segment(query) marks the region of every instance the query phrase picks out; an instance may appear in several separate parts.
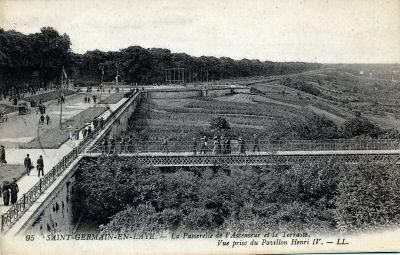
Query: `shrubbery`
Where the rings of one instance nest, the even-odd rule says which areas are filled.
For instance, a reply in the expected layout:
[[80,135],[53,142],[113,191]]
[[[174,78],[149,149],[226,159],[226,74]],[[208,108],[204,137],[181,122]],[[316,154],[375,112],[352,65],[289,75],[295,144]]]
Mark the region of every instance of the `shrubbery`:
[[334,216],[337,227],[340,231],[359,231],[371,229],[380,229],[385,226],[392,225],[399,225],[400,221],[400,175],[399,168],[395,163],[391,164],[378,164],[369,162],[365,162],[360,164],[351,166],[340,174],[340,180],[338,188],[338,197],[336,200],[336,208],[334,212]]
[[103,233],[123,231],[161,231],[222,230],[227,229],[238,231],[258,230],[271,228],[283,230],[319,232],[332,231],[356,231],[396,224],[400,221],[400,172],[397,165],[386,166],[368,162],[357,165],[347,166],[332,160],[324,162],[305,162],[301,165],[289,166],[186,168],[143,168],[136,166],[129,158],[105,158],[97,162],[86,160],[81,163],[74,189],[74,213],[82,215],[84,222],[88,220],[93,221]]
[[[174,231],[206,229],[210,230],[225,229],[261,229],[267,227],[308,229],[308,228],[324,230],[333,226],[332,218],[325,216],[332,214],[337,183],[337,176],[341,166],[332,162],[320,163],[311,163],[296,167],[229,167],[178,169],[141,168],[136,166],[129,159],[113,158],[111,159],[98,159],[98,163],[87,160],[81,163],[75,188],[75,211],[86,219],[94,220],[97,225],[103,224],[101,231],[140,230],[144,229],[157,231],[164,228]],[[143,218],[139,214],[148,215]]]
[[280,80],[280,84],[284,86],[290,87],[313,95],[317,96],[321,95],[321,91],[319,89],[312,85],[308,83],[303,80],[294,80],[290,78],[286,77]]

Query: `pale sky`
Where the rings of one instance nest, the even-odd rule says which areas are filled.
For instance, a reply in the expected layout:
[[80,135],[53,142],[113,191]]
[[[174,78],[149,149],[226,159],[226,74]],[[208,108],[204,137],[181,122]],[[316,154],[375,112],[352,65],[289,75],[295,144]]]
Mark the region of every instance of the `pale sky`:
[[330,63],[346,62],[355,63],[400,63],[400,0],[229,0],[113,0],[12,0],[0,0],[0,27],[7,29],[14,29],[23,33],[38,32],[42,26],[52,26],[61,33],[67,33],[71,38],[73,52],[83,53],[88,50],[100,49],[105,51],[121,49],[133,45],[137,45],[147,48],[157,47],[169,49],[173,52],[184,52],[194,56],[209,55],[218,57],[225,56],[237,59],[244,58],[277,61],[300,61]]

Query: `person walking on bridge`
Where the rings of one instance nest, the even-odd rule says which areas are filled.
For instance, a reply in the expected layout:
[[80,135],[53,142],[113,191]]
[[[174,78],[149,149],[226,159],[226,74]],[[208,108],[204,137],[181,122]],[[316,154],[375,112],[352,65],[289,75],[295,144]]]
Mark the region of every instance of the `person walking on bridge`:
[[19,187],[18,187],[17,183],[17,179],[15,178],[13,178],[13,182],[10,186],[11,196],[11,204],[13,205],[17,202],[18,198]]
[[41,172],[43,177],[44,175],[44,164],[42,155],[40,155],[38,161],[37,159],[37,164],[38,176],[40,179],[40,174]]
[[202,139],[201,137],[201,154],[206,154],[207,152],[208,147],[207,142],[207,138],[205,135]]
[[240,154],[244,154],[246,153],[245,150],[245,140],[241,137],[240,136],[238,140],[239,148],[239,152]]
[[26,172],[29,177],[30,173],[30,172],[32,168],[32,162],[29,156],[29,154],[27,154],[26,158],[24,160],[24,164],[26,171]]
[[162,144],[162,152],[167,153],[168,153],[168,141],[167,137],[163,137]]
[[224,153],[227,154],[231,154],[231,143],[229,137],[226,137],[224,143],[224,148],[225,146],[224,151]]
[[215,136],[214,139],[214,141],[212,153],[214,155],[218,154],[219,144],[219,140],[217,136]]

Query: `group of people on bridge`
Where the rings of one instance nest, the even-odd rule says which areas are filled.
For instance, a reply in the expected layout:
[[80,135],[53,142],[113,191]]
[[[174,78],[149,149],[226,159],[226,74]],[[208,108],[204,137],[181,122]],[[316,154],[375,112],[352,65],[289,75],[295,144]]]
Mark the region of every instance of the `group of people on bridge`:
[[[211,155],[230,154],[233,152],[237,152],[240,154],[246,154],[246,142],[244,138],[240,136],[236,139],[222,136],[214,136],[210,143],[208,136],[204,136],[199,139],[193,138],[191,142],[187,143],[178,143],[170,144],[168,138],[164,136],[161,141],[161,144],[152,142],[139,143],[135,143],[132,134],[125,138],[122,135],[117,141],[111,134],[107,138],[103,139],[100,146],[102,155],[103,154],[136,153],[137,152],[155,152],[170,153],[171,151],[176,152],[190,152],[194,155],[200,155],[213,154]],[[259,137],[254,133],[251,145],[251,152],[260,152]]]

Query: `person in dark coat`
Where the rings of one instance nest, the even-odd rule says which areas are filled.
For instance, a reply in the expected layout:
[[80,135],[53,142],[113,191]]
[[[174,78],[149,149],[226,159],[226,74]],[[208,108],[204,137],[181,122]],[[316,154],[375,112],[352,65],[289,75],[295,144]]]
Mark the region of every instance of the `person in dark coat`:
[[78,140],[79,140],[79,130],[76,126],[75,133],[75,139]]
[[91,136],[92,130],[91,125],[89,125],[87,131],[87,136],[90,137]]
[[43,114],[40,116],[39,122],[42,126],[43,125],[45,120],[45,118]]
[[3,204],[6,206],[10,205],[9,204],[10,198],[10,187],[8,181],[4,181],[6,182],[3,182],[2,192],[3,200]]
[[82,131],[83,139],[85,139],[87,135],[87,128],[84,128]]
[[13,182],[10,186],[11,196],[11,204],[15,204],[17,202],[18,198],[19,187],[18,187],[17,183],[17,179],[15,178],[14,177]]
[[48,126],[50,122],[50,118],[49,115],[46,115],[45,119],[46,117],[46,123]]
[[0,148],[0,163],[8,164],[7,163],[7,162],[5,158],[6,158],[6,154],[5,149],[3,145],[1,145]]
[[37,167],[38,173],[38,177],[40,177],[40,174],[41,172],[43,177],[44,175],[44,164],[42,155],[40,155],[39,159],[37,161]]
[[28,153],[27,156],[24,160],[24,165],[28,176],[29,174],[30,176],[30,172],[32,168],[32,163]]

